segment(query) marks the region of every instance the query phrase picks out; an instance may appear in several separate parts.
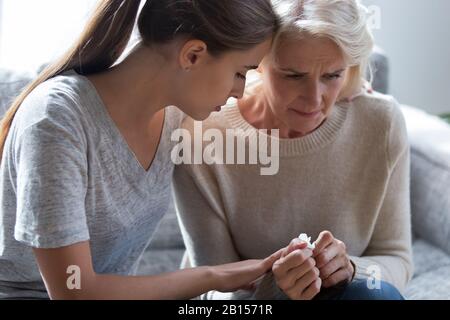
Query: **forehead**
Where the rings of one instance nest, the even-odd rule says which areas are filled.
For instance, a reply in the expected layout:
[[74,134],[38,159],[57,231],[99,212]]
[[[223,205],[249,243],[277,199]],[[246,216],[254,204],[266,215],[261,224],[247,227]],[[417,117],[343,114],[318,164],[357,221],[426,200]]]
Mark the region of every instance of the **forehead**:
[[275,51],[275,60],[278,65],[285,67],[307,67],[319,65],[326,67],[342,67],[345,62],[343,54],[341,50],[335,42],[327,38],[317,38],[307,37],[302,39],[284,39],[279,42]]

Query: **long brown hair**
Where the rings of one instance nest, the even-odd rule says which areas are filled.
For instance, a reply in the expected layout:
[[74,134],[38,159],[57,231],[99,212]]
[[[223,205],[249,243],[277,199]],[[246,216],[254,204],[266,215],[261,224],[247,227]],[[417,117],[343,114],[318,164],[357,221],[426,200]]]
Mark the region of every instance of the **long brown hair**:
[[[138,21],[139,32],[144,45],[161,44],[171,41],[180,36],[186,36],[204,41],[207,45],[211,55],[218,55],[229,50],[245,50],[263,42],[274,34],[279,29],[279,20],[269,0],[147,0],[141,11]],[[123,53],[130,39],[137,17],[141,0],[101,0],[81,35],[72,47],[61,57],[50,65],[30,84],[23,91],[16,99],[6,113],[0,124],[0,155],[2,155],[6,140],[14,118],[19,108],[28,95],[37,87],[44,82],[68,70],[74,69],[78,74],[87,75],[104,71],[111,67]]]

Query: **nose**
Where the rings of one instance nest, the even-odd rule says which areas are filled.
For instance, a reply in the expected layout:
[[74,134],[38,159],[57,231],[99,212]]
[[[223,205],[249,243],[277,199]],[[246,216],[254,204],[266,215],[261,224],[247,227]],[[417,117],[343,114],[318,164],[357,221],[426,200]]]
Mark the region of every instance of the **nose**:
[[233,88],[231,92],[230,93],[230,98],[233,98],[240,99],[243,97],[245,89],[245,83],[242,81],[237,81],[239,82],[235,83]]
[[303,97],[308,106],[313,110],[314,110],[320,107],[322,103],[322,91],[320,83],[319,83],[315,81],[311,81],[306,87],[305,93],[304,91]]

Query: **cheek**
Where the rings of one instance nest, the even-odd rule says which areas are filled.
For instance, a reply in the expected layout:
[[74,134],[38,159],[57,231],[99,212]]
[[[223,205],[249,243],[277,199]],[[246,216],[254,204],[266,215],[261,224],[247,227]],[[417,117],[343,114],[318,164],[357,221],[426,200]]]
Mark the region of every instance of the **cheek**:
[[325,101],[327,109],[327,113],[329,113],[332,106],[334,106],[342,89],[343,85],[342,81],[328,85],[326,89],[324,96]]
[[219,99],[222,100],[228,98],[234,86],[234,82],[235,78],[233,73],[230,73],[229,69],[227,70],[211,70],[211,72],[208,76],[204,81],[205,85],[205,89],[202,93],[207,96],[210,95],[212,99],[214,94],[215,99]]
[[277,80],[275,80],[271,82],[271,86],[272,90],[276,96],[281,96],[286,93],[286,86],[283,85],[283,81]]
[[292,85],[292,82],[286,80],[275,76],[268,79],[269,87],[268,89],[274,104],[281,107],[282,106],[287,105],[293,100],[294,100],[298,93],[296,87]]
[[338,96],[344,88],[345,82],[345,77],[338,79],[334,85],[332,86],[332,90],[334,91],[336,96]]
[[223,99],[224,85],[223,81],[207,75],[204,76],[192,78],[190,83],[186,84],[190,89],[190,95],[192,103],[198,105],[199,107],[207,105],[208,106],[212,106],[216,105]]

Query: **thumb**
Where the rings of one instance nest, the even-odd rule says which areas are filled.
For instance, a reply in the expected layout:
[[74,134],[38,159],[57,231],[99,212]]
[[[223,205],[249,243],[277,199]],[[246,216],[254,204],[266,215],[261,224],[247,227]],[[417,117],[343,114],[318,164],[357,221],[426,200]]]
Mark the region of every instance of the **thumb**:
[[297,250],[302,250],[306,248],[307,248],[307,243],[304,242],[299,239],[296,239],[291,242],[291,243],[284,251],[282,257],[285,257],[291,253]]
[[279,250],[263,260],[263,265],[264,269],[266,272],[272,269],[273,264],[278,260],[283,257],[283,253],[285,249],[281,249]]

